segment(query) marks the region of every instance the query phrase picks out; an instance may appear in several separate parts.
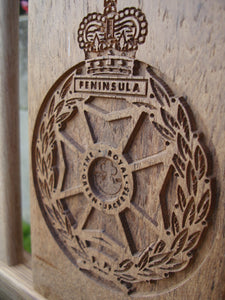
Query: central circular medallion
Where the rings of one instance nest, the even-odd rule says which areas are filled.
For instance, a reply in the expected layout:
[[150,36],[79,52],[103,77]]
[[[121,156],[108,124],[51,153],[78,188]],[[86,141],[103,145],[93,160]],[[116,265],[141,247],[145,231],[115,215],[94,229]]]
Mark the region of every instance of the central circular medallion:
[[83,168],[81,177],[84,193],[94,207],[108,214],[115,214],[120,212],[130,206],[130,201],[133,194],[133,178],[128,166],[126,159],[121,155],[117,153],[117,151],[110,148],[105,145],[101,145],[97,144],[95,148],[85,154],[83,161],[82,168]]
[[121,189],[122,189],[122,175],[116,164],[111,160],[109,158],[101,157],[93,161],[90,167],[89,174],[88,174],[90,184],[93,191],[97,197],[101,198],[106,201],[109,200],[109,201],[115,198],[119,194]]

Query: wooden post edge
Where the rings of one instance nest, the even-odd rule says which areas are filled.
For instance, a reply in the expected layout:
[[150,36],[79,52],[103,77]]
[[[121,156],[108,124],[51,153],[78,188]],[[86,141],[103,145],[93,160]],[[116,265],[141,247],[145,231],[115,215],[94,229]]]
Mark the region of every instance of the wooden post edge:
[[29,267],[24,264],[22,264],[12,267],[10,267],[5,264],[1,262],[0,263],[0,298],[3,299],[24,299],[31,300],[29,299],[36,300],[42,300],[46,299],[44,298],[34,290],[33,285],[32,275],[32,271]]

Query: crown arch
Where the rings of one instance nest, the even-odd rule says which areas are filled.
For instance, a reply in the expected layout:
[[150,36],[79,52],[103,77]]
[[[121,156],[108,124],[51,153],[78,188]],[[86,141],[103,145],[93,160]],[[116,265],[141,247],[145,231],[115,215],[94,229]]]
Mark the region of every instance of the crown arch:
[[[117,13],[116,6],[110,2],[105,9],[110,11],[110,13],[99,14],[93,13],[84,18],[81,23],[78,32],[78,40],[80,48],[84,50],[86,55],[90,58],[97,53],[101,53],[102,55],[109,54],[113,51],[120,51],[128,56],[130,55],[134,56],[138,48],[138,44],[143,44],[147,35],[148,30],[147,29],[148,24],[145,16],[140,10],[133,7],[122,10]],[[111,9],[115,7],[112,15]]]

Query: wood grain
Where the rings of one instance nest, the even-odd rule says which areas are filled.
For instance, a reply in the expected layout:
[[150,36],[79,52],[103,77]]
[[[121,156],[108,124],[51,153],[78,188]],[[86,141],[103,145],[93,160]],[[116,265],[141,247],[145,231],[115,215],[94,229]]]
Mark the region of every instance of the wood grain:
[[33,289],[32,270],[25,265],[18,265],[13,267],[9,267],[5,264],[4,263],[0,263],[0,295],[1,299],[37,299],[43,300],[46,298],[44,298]]
[[0,97],[0,142],[1,146],[0,163],[0,234],[1,238],[0,249],[0,259],[10,265],[16,264],[22,262],[22,231],[21,218],[20,195],[19,146],[19,125],[18,118],[19,114],[18,101],[18,16],[19,4],[12,0],[6,2],[1,0],[0,5],[0,44]]
[[[150,284],[151,295],[158,299],[222,299],[224,295],[223,281],[224,277],[224,260],[223,256],[224,242],[223,228],[224,224],[223,195],[224,171],[223,149],[224,113],[223,99],[224,85],[223,71],[224,67],[224,4],[220,1],[209,2],[191,1],[188,6],[175,0],[166,3],[161,1],[156,4],[148,1],[118,1],[118,10],[130,6],[139,7],[146,14],[149,26],[149,33],[145,45],[139,48],[136,58],[160,69],[162,78],[168,77],[172,80],[166,80],[178,96],[187,95],[189,104],[193,112],[199,132],[204,132],[205,138],[204,144],[209,147],[214,165],[214,174],[217,180],[217,188],[213,198],[214,211],[208,219],[209,225],[207,232],[199,246],[195,259],[183,273],[160,282]],[[29,46],[30,60],[29,64],[30,126],[30,136],[32,141],[33,132],[38,133],[34,123],[40,106],[51,85],[68,69],[84,59],[77,45],[77,30],[81,19],[89,13],[103,11],[103,3],[95,1],[83,1],[60,3],[54,1],[44,5],[44,11],[37,9],[38,2],[32,1],[30,8],[30,42]],[[76,290],[76,298],[81,299],[91,295],[93,299],[110,299],[114,297],[113,290],[101,287],[80,273],[57,247],[40,213],[35,194],[34,186],[32,185],[33,255],[34,286],[46,297],[50,299],[65,297],[72,300]],[[113,226],[110,217],[101,223],[98,216],[89,211],[84,211],[89,219],[89,229],[98,224],[108,225],[114,235],[132,222],[139,225],[130,226],[129,233],[133,238],[132,244],[138,246],[143,245],[144,240],[148,244],[145,233],[146,225],[141,218],[136,217],[131,213],[126,212],[125,217],[120,215],[120,219],[126,219],[118,230]],[[135,183],[144,191],[137,196],[143,204],[145,200],[143,196],[148,178],[151,178],[150,193],[157,195],[157,176],[161,170],[150,171],[143,176],[141,169],[147,162],[140,161],[132,165],[133,171],[140,170],[140,174]],[[108,115],[106,122],[101,123],[98,116],[89,119],[94,133],[94,140],[100,138],[115,148],[121,137],[112,138],[109,133],[114,131],[107,124],[112,116]],[[192,222],[193,201],[191,196],[187,203],[179,190],[180,209],[186,212],[181,224],[179,220],[180,213],[172,214],[172,233],[177,234],[180,226],[184,227],[187,221]],[[146,128],[132,148],[130,155],[137,160],[146,154],[146,136],[150,137],[150,133]],[[59,196],[63,198],[80,193],[80,187],[74,184],[75,191],[70,190],[71,183],[78,178],[76,166],[71,166],[73,172],[67,174],[66,180],[60,179],[60,186],[67,184],[67,192]],[[67,126],[72,134],[79,127],[77,135],[87,146],[90,141],[85,133],[84,123],[79,122],[75,124],[71,123]],[[109,182],[95,181],[89,184],[96,188],[100,200],[102,191],[108,193]],[[59,137],[70,149],[79,148],[81,153],[83,148],[77,143],[68,143],[68,135],[64,135]],[[191,195],[197,194],[196,188],[189,176],[187,182],[187,192]],[[152,144],[151,154],[157,153],[164,144],[159,141]],[[66,150],[67,158],[66,165],[74,161],[74,151]],[[176,184],[175,178],[168,189],[162,192],[172,195]],[[59,91],[65,91],[63,81],[51,90],[49,96],[60,87]],[[82,213],[69,201],[65,204],[78,215]],[[94,104],[102,109],[101,114],[105,108],[103,98]],[[93,166],[91,173],[98,173],[102,161]],[[60,170],[65,168],[62,158],[59,154]],[[77,201],[82,209],[83,199],[77,196]],[[40,127],[44,119],[40,113],[38,117]],[[117,293],[117,299],[125,299],[128,297]],[[190,163],[187,167],[188,174],[193,174]],[[117,194],[119,187],[115,186],[111,193]],[[195,157],[201,157],[200,150],[196,150]],[[115,165],[108,166],[107,172],[111,172]],[[158,209],[157,204],[153,203],[150,209]],[[63,108],[59,113],[69,113]],[[183,140],[179,137],[180,145],[184,145]],[[170,228],[166,220],[164,228]],[[207,272],[209,266],[215,272]],[[41,113],[46,109],[47,99]],[[100,129],[108,126],[107,132]],[[118,120],[122,119],[122,114],[118,114]],[[75,156],[82,161],[82,155]],[[133,254],[135,251],[134,247],[130,247]],[[124,140],[124,145],[131,144]],[[63,190],[56,190],[57,195]],[[72,220],[75,229],[77,224]],[[185,236],[186,232],[183,232],[182,240]],[[184,147],[188,155],[188,148]],[[115,109],[112,103],[111,110]],[[65,96],[63,92],[58,94]]]

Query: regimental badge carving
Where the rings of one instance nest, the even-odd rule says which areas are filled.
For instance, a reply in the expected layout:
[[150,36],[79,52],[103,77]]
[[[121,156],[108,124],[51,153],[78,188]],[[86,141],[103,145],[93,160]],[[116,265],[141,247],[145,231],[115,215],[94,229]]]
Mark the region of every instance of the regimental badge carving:
[[194,251],[198,246],[207,227],[207,220],[212,204],[212,189],[211,168],[200,135],[195,126],[192,115],[184,98],[175,96],[173,92],[152,67],[134,58],[139,45],[145,43],[148,27],[145,15],[138,9],[131,7],[117,12],[117,0],[104,0],[104,14],[93,13],[84,18],[78,30],[78,43],[85,52],[85,61],[73,67],[57,81],[47,94],[37,117],[32,144],[32,163],[34,183],[39,204],[44,218],[55,240],[72,262],[84,273],[109,287],[129,294],[148,293],[152,284],[167,281],[189,267],[193,259]]

